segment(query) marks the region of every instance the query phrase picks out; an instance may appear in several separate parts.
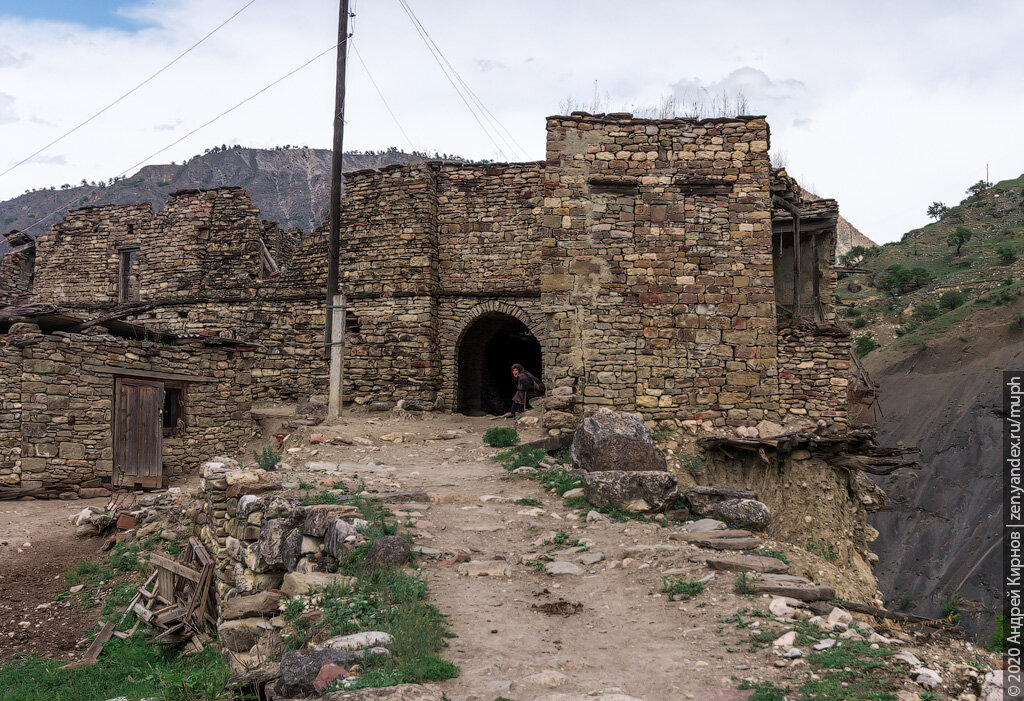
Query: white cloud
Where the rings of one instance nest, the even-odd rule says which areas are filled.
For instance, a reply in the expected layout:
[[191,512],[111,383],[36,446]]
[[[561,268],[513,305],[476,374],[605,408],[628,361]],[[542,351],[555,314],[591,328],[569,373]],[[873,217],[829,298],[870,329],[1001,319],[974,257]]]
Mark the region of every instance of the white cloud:
[[[597,89],[613,110],[654,103],[676,90],[742,89],[752,110],[768,114],[774,149],[787,152],[790,172],[838,199],[844,215],[869,236],[888,241],[925,222],[924,208],[936,198],[954,202],[991,162],[993,179],[1016,177],[1024,167],[1024,148],[1013,116],[1024,111],[1024,74],[1018,70],[1019,27],[1024,25],[1024,4],[1013,0],[981,0],[975,3],[863,0],[817,4],[812,14],[800,0],[779,0],[770,6],[750,0],[696,5],[670,0],[648,0],[628,6],[609,0],[523,0],[513,5],[497,0],[450,0],[412,4],[429,33],[477,94],[523,148],[498,140],[501,152],[482,131],[440,71],[397,3],[358,3],[353,26],[355,44],[410,139],[394,124],[358,60],[350,61],[345,145],[352,149],[413,148],[481,158],[543,159],[545,118],[570,94],[588,101]],[[0,178],[0,198],[64,182],[107,179],[252,94],[335,42],[337,3],[332,0],[294,0],[288,3],[257,3],[151,83],[58,145],[67,165],[29,163]],[[143,24],[132,32],[12,18],[8,9],[0,20],[0,139],[7,159],[19,160],[89,116],[191,45],[242,5],[204,0],[125,1],[124,13]],[[215,144],[330,146],[334,58],[329,54],[246,105],[162,154],[155,162],[181,161]]]
[[0,92],[0,124],[17,122],[18,120],[14,108],[14,97],[5,93]]

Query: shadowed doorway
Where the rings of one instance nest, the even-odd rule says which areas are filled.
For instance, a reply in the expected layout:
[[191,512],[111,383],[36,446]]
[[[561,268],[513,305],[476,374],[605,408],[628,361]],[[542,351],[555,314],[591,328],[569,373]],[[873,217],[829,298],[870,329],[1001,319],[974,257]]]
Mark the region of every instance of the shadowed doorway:
[[458,366],[458,411],[469,415],[502,414],[509,411],[515,388],[510,366],[518,362],[541,380],[541,345],[525,324],[510,315],[493,313],[480,316],[466,329],[457,348]]

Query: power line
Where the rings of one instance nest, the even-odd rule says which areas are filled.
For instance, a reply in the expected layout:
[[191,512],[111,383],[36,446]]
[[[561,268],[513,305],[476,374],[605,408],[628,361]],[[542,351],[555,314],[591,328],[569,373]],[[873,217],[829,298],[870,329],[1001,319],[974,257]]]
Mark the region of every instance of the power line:
[[[118,173],[115,178],[122,176],[167,150],[194,134],[222,118],[311,64],[323,56],[336,49],[339,45],[335,44],[319,53],[301,65],[285,74],[262,88],[248,97],[155,152]],[[80,200],[77,196],[60,207],[39,219],[21,232],[27,233],[54,215],[64,211]]]
[[405,130],[390,106],[382,91],[373,77],[361,55],[356,44],[350,40],[351,47],[370,81],[392,119],[402,134],[408,142],[413,151],[417,150],[413,141],[409,135]]
[[69,130],[25,158],[15,163],[0,173],[0,178],[22,165],[72,134],[104,113],[125,99],[161,74],[189,53],[230,22],[257,0],[250,0],[245,5],[175,58],[154,73],[106,106]]
[[445,76],[451,84],[470,113],[503,158],[507,160],[507,155],[481,119],[459,86],[449,73],[441,59],[436,54],[427,35],[418,23],[413,12],[404,0],[397,0],[405,11],[417,32],[423,40],[434,59],[438,64]]
[[422,23],[405,0],[399,0],[406,8],[413,22],[422,30],[422,34],[448,67],[478,108],[491,123],[493,128],[497,127],[507,135],[507,139],[498,132],[499,136],[512,151],[518,150],[520,155],[525,159],[527,155],[526,151],[504,125],[495,117],[451,63],[433,39]]

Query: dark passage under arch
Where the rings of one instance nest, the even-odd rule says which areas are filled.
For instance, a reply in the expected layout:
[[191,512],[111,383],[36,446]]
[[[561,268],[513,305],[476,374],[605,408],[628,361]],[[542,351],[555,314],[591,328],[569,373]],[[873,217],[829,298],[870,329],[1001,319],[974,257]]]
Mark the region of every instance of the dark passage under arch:
[[515,387],[511,374],[511,366],[518,362],[541,380],[542,357],[540,344],[524,323],[509,315],[497,313],[483,315],[472,322],[463,335],[457,349],[458,365],[458,410],[466,415],[501,414],[509,411]]

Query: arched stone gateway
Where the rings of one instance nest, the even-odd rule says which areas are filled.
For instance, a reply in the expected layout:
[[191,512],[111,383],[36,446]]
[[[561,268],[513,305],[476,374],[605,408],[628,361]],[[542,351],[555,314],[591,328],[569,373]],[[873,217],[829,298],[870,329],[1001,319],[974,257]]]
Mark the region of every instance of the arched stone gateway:
[[520,363],[538,377],[542,377],[542,359],[541,344],[525,322],[508,313],[489,311],[477,317],[466,326],[457,343],[457,371],[456,402],[458,411],[471,415],[504,413],[508,411],[515,388],[511,373],[511,364]]

